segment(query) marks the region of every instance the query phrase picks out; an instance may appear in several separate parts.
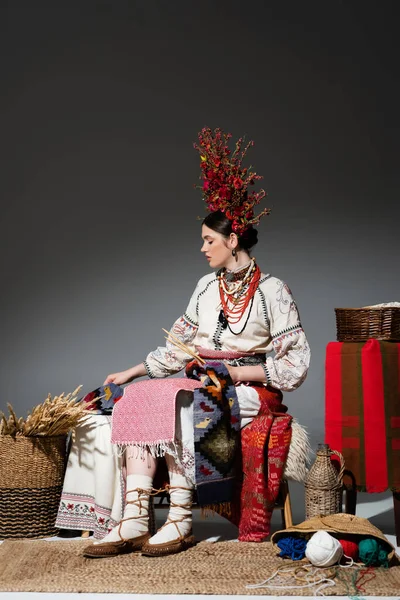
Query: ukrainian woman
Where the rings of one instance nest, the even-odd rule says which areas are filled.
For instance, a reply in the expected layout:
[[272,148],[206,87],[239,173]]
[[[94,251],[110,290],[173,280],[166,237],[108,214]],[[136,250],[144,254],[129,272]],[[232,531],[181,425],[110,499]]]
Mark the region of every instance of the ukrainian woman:
[[[228,147],[229,136],[218,130],[204,129],[199,136],[200,143],[194,147],[200,152],[203,195],[210,213],[202,223],[202,252],[214,271],[200,279],[184,314],[175,322],[165,345],[150,353],[142,363],[124,371],[108,375],[105,382],[121,385],[147,375],[149,379],[127,387],[123,398],[114,408],[112,441],[126,450],[127,490],[124,518],[105,538],[86,549],[85,555],[92,557],[110,556],[124,552],[139,551],[147,555],[161,555],[180,551],[193,544],[191,509],[192,493],[200,475],[211,476],[215,470],[217,483],[231,472],[204,450],[203,440],[213,440],[209,428],[216,432],[219,425],[211,424],[217,408],[221,386],[234,384],[229,393],[230,422],[235,428],[235,414],[239,415],[237,429],[244,428],[258,415],[264,394],[269,394],[271,411],[281,411],[281,391],[293,391],[304,381],[309,366],[310,352],[295,303],[287,285],[271,275],[262,273],[250,251],[257,242],[256,224],[268,208],[255,218],[253,208],[266,194],[262,191],[257,194],[247,190],[261,177],[240,166],[250,144],[242,150],[242,139],[238,142],[232,157]],[[148,529],[148,506],[159,455],[166,455],[170,481],[170,510],[166,524],[151,538]],[[193,364],[193,355],[215,384],[206,389],[201,387],[205,378],[163,379]],[[221,361],[222,376],[207,370],[207,361]],[[201,464],[195,465],[195,449],[203,451]],[[154,414],[150,431],[146,423],[149,414]],[[166,422],[172,412],[174,421],[168,430]],[[164,415],[158,426],[155,418],[157,413]],[[159,426],[161,434],[151,436]]]

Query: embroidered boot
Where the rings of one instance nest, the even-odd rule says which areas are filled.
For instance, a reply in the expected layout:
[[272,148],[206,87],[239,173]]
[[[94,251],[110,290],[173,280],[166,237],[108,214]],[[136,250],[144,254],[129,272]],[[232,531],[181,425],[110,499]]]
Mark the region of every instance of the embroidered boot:
[[152,490],[152,478],[146,475],[127,475],[127,486],[126,503],[123,518],[118,525],[111,530],[102,540],[95,542],[84,549],[84,556],[91,558],[98,558],[114,556],[125,553],[140,551],[144,543],[150,538],[149,527],[149,500]]
[[155,535],[145,542],[142,548],[142,554],[148,556],[161,556],[169,554],[177,553],[188,548],[194,544],[194,537],[192,533],[192,513],[191,508],[192,504],[193,488],[189,486],[189,482],[183,475],[170,472],[170,481],[171,485],[168,487],[170,495],[170,509],[166,523],[161,527]]

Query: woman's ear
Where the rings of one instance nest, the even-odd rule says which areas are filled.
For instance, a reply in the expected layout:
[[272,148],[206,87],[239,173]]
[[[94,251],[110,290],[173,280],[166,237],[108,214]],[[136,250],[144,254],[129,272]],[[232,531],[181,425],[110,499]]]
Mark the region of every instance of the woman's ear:
[[236,233],[232,232],[229,237],[229,245],[230,249],[236,249],[238,246],[238,237]]

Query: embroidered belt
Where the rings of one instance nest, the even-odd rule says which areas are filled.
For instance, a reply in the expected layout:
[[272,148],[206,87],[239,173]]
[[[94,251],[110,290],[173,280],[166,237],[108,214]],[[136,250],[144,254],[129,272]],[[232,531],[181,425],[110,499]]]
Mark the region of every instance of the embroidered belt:
[[236,359],[228,360],[229,366],[248,366],[255,365],[264,364],[266,360],[266,353],[259,353],[252,356],[244,356]]
[[226,360],[230,366],[243,366],[256,365],[265,363],[266,357],[266,353],[243,352],[227,351],[214,350],[200,347],[197,347],[196,350],[201,358],[213,360]]

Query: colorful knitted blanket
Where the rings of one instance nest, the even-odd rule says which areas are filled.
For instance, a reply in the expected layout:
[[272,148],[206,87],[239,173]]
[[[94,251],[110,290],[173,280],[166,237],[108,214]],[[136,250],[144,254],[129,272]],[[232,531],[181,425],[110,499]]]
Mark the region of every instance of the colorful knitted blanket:
[[352,476],[358,489],[372,493],[382,492],[388,489],[400,492],[400,344],[371,339],[366,342],[330,342],[326,348],[325,397],[326,410],[325,427],[325,440],[333,450],[337,450],[343,454],[346,468]]
[[187,376],[200,379],[202,386],[194,390],[194,413],[193,417],[195,460],[195,472],[197,495],[197,500],[200,506],[218,504],[232,501],[235,481],[236,456],[240,443],[240,410],[235,387],[224,363],[220,361],[208,361],[205,365],[201,365],[194,361],[187,366],[186,371]]
[[122,387],[113,383],[112,383],[98,387],[84,396],[84,397],[78,400],[87,404],[87,409],[96,414],[110,415],[112,414],[115,403],[122,398],[124,391]]

